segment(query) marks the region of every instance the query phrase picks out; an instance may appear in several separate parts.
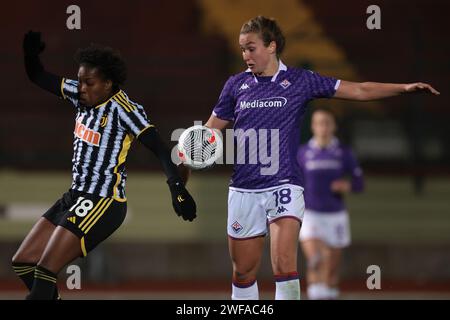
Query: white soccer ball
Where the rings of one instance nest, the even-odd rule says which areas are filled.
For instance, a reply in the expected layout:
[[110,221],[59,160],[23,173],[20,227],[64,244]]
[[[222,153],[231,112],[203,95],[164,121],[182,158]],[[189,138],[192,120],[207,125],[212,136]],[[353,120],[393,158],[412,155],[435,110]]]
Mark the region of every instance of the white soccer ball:
[[178,155],[183,164],[194,170],[199,170],[206,169],[214,165],[216,161],[222,156],[223,150],[223,143],[220,134],[217,130],[200,125],[195,125],[185,130],[181,135],[178,141]]

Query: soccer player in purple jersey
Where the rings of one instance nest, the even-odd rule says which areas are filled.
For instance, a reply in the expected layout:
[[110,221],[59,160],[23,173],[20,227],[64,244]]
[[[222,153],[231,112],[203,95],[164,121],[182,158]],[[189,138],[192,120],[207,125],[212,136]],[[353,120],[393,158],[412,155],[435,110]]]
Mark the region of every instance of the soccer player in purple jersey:
[[307,261],[307,293],[309,299],[338,299],[339,266],[342,250],[350,244],[350,230],[349,219],[343,199],[344,195],[350,192],[361,192],[364,187],[362,171],[350,148],[341,144],[335,136],[336,126],[335,119],[331,111],[324,109],[318,109],[313,112],[311,129],[314,137],[306,144],[299,148],[297,159],[298,164],[304,179],[305,213],[300,234],[301,245]]
[[[280,29],[274,20],[259,16],[243,24],[240,32],[239,39],[243,59],[248,69],[244,72],[232,76],[227,80],[218,101],[206,126],[222,130],[230,123],[234,121],[235,136],[238,162],[234,166],[234,172],[231,180],[228,202],[228,242],[233,267],[232,288],[232,299],[258,299],[259,295],[256,279],[264,244],[264,236],[270,232],[272,269],[275,276],[276,286],[275,299],[300,299],[300,287],[297,269],[297,250],[299,233],[304,211],[303,184],[296,159],[296,154],[300,140],[300,124],[307,107],[307,102],[317,98],[335,98],[364,101],[378,99],[416,91],[439,93],[426,83],[396,84],[367,82],[359,83],[340,80],[330,77],[322,76],[314,72],[297,68],[288,67],[279,59],[285,44],[285,39]],[[252,148],[255,132],[259,137],[259,149]],[[271,146],[269,163],[267,145]],[[242,157],[242,152],[248,146],[248,151]]]

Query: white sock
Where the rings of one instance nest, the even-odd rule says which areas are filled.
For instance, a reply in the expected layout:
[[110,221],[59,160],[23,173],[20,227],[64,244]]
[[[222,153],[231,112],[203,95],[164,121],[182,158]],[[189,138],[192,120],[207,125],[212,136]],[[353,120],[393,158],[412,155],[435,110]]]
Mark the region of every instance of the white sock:
[[327,286],[327,295],[326,299],[331,299],[333,300],[338,299],[339,295],[339,289],[336,287],[331,287]]
[[276,276],[276,283],[275,300],[300,300],[300,282],[298,278],[298,274],[296,273],[292,273],[285,275],[280,275]]
[[259,293],[257,283],[257,281],[254,281],[252,285],[246,286],[237,286],[237,284],[233,283],[232,286],[232,294],[231,299],[234,300],[259,300]]
[[324,283],[315,283],[308,285],[307,290],[308,299],[310,300],[314,300],[327,299],[328,293],[328,286]]

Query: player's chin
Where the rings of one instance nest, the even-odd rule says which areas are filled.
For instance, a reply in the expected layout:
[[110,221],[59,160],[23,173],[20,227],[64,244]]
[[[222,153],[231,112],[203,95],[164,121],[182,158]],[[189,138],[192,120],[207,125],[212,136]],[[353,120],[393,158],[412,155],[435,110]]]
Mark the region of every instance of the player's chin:
[[260,75],[262,74],[264,70],[262,70],[256,66],[255,65],[251,65],[253,66],[249,67],[250,71],[254,74],[259,76]]
[[98,99],[93,99],[89,97],[86,95],[80,95],[79,98],[79,103],[84,105],[85,106],[89,106],[96,105],[96,100]]

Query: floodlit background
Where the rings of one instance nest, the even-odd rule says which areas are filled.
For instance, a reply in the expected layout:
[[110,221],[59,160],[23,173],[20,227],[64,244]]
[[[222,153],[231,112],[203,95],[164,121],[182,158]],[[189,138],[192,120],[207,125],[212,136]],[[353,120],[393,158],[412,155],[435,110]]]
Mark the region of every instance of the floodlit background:
[[[175,129],[188,127],[199,121],[207,120],[226,80],[230,75],[244,70],[237,41],[240,28],[245,21],[260,14],[277,19],[287,37],[287,47],[281,59],[289,65],[311,69],[323,74],[351,81],[408,82],[421,81],[430,83],[442,94],[438,96],[408,95],[370,103],[323,100],[314,101],[309,107],[328,106],[334,108],[340,126],[339,137],[354,148],[365,172],[367,186],[365,193],[347,198],[351,219],[353,244],[345,252],[342,270],[343,299],[414,298],[450,298],[450,116],[448,86],[450,72],[447,15],[449,7],[446,1],[376,1],[381,10],[381,30],[368,30],[366,9],[373,1],[280,0],[74,1],[12,1],[2,4],[0,61],[2,97],[0,124],[0,299],[22,299],[26,294],[22,284],[14,275],[10,263],[13,254],[33,224],[70,186],[72,139],[74,112],[70,105],[33,85],[25,75],[21,46],[24,33],[30,29],[42,31],[46,49],[40,58],[49,71],[70,78],[76,78],[77,67],[72,57],[77,48],[99,43],[120,50],[128,65],[128,80],[124,89],[133,100],[142,104],[168,144],[175,146],[170,136]],[[226,204],[231,165],[222,165],[205,172],[195,172],[187,186],[198,204],[198,217],[194,223],[183,222],[172,210],[168,189],[155,157],[136,142],[128,155],[128,216],[121,228],[85,259],[75,261],[82,273],[82,290],[66,290],[64,270],[60,275],[62,298],[99,299],[169,299],[180,298],[229,299],[231,268],[226,241]],[[274,287],[267,250],[258,279],[263,298],[274,298]],[[367,268],[370,264],[381,267],[381,290],[370,291],[366,288]],[[66,8],[75,3],[81,8],[81,30],[68,30]],[[302,126],[302,142],[310,137],[308,112]],[[304,260],[299,251],[301,277],[305,275]]]

